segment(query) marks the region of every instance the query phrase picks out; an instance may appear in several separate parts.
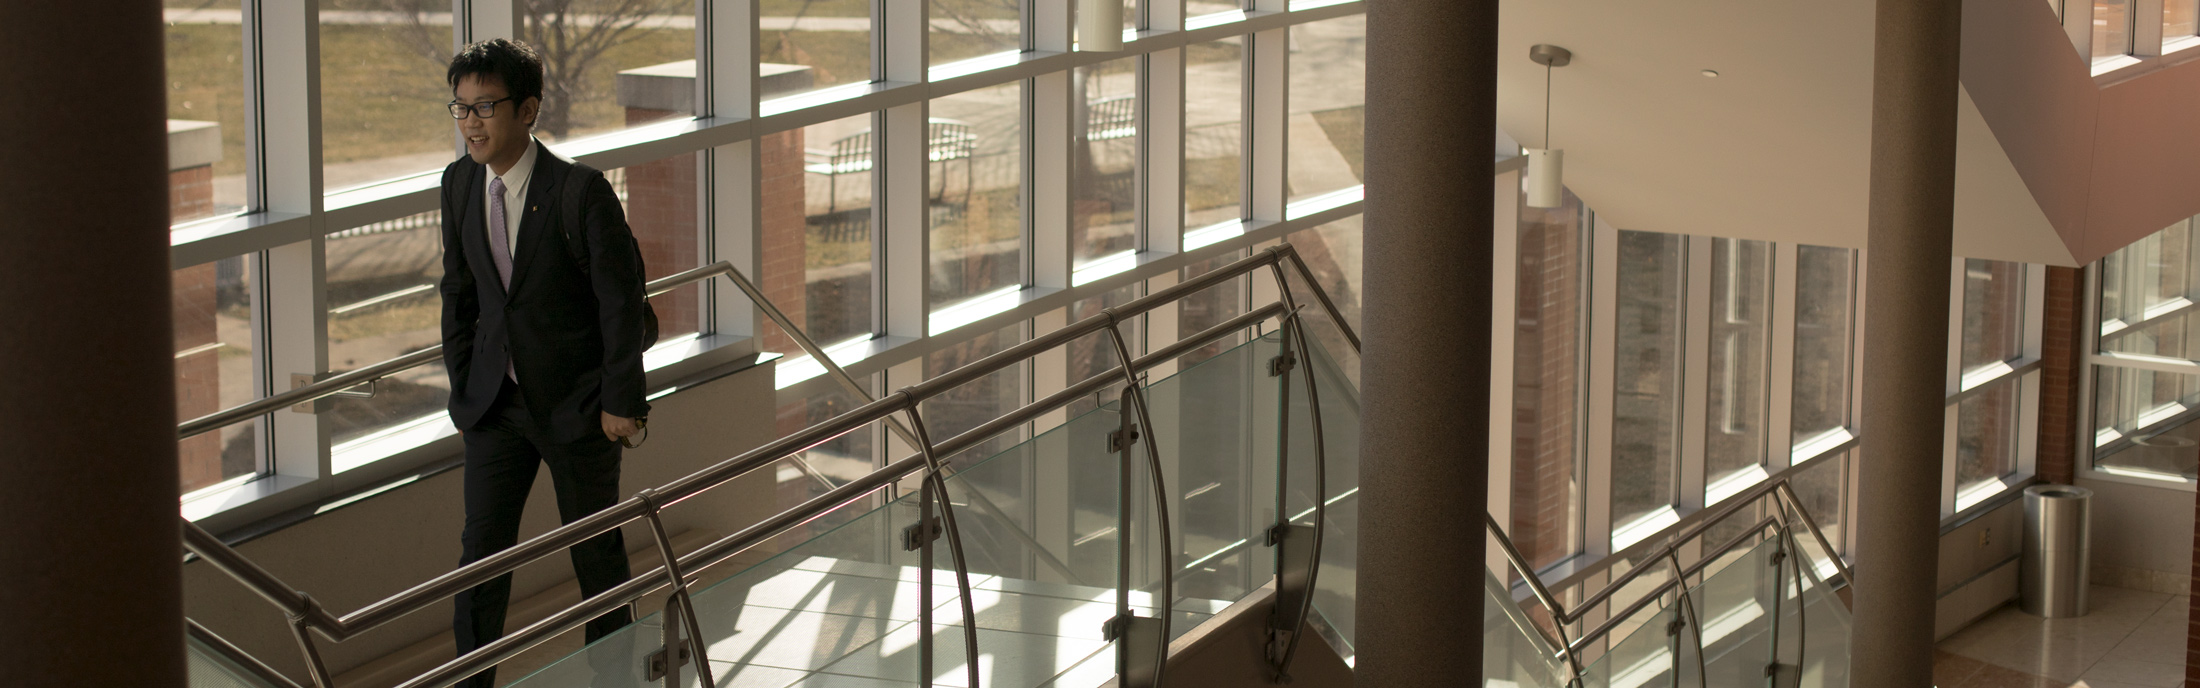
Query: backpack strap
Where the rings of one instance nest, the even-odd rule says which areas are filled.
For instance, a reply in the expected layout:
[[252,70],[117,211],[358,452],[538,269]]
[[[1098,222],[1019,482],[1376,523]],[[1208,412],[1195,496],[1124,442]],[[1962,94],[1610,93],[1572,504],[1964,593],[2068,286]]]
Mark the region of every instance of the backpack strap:
[[577,232],[582,226],[582,206],[589,184],[602,174],[593,168],[575,161],[566,175],[560,204],[564,221],[560,228],[569,256],[584,276],[590,275],[591,267],[589,253],[585,245],[585,239]]

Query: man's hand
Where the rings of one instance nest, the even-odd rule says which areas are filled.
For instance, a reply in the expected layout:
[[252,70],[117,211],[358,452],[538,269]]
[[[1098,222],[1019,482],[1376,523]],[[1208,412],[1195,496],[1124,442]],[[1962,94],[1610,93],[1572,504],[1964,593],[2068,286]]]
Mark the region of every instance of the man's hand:
[[635,420],[614,415],[604,411],[601,415],[602,429],[607,438],[613,441],[638,434],[639,428]]

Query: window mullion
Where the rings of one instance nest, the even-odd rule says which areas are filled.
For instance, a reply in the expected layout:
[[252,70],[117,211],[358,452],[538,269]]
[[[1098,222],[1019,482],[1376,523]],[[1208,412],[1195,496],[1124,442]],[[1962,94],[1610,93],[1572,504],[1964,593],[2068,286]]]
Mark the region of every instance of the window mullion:
[[1795,243],[1774,243],[1770,278],[1772,289],[1768,343],[1769,362],[1765,393],[1766,399],[1764,440],[1767,472],[1776,474],[1794,462],[1792,448],[1795,442],[1793,423],[1796,357],[1799,249]]
[[[1688,514],[1705,507],[1707,481],[1707,431],[1710,377],[1719,373],[1710,367],[1710,332],[1714,309],[1712,301],[1712,272],[1725,269],[1713,262],[1713,244],[1721,240],[1740,244],[1737,240],[1703,237],[1685,237],[1684,244],[1685,297],[1682,302],[1683,342],[1674,371],[1681,378],[1680,409],[1680,429],[1675,463],[1677,494],[1673,504],[1680,513]],[[1737,251],[1729,251],[1729,260],[1743,260]],[[1726,391],[1730,402],[1734,390]]]

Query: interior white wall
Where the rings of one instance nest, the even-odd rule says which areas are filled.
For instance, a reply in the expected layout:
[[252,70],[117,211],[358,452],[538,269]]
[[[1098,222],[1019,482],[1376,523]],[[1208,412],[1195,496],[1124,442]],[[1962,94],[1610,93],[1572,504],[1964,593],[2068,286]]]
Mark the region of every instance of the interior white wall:
[[2184,489],[2155,487],[2091,479],[2081,476],[2076,483],[2094,492],[2091,502],[2091,583],[2174,594],[2190,594],[2195,518],[2194,492]]

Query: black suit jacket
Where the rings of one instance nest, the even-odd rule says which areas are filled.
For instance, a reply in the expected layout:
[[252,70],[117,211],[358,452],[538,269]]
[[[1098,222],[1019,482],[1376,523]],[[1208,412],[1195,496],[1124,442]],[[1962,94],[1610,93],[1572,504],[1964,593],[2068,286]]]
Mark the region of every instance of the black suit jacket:
[[[631,419],[647,416],[641,350],[644,285],[640,258],[615,192],[600,172],[578,179],[573,164],[536,141],[537,157],[523,205],[506,211],[523,213],[513,248],[511,286],[508,294],[495,267],[486,233],[485,167],[464,156],[445,169],[441,189],[444,276],[440,283],[444,353],[451,386],[449,413],[459,430],[472,430],[490,409],[510,362],[516,370],[521,395],[538,426],[563,443],[601,436],[600,411]],[[569,183],[587,184],[579,228],[564,228],[563,189]],[[574,262],[564,232],[575,231],[587,246],[590,268],[586,273]]]

